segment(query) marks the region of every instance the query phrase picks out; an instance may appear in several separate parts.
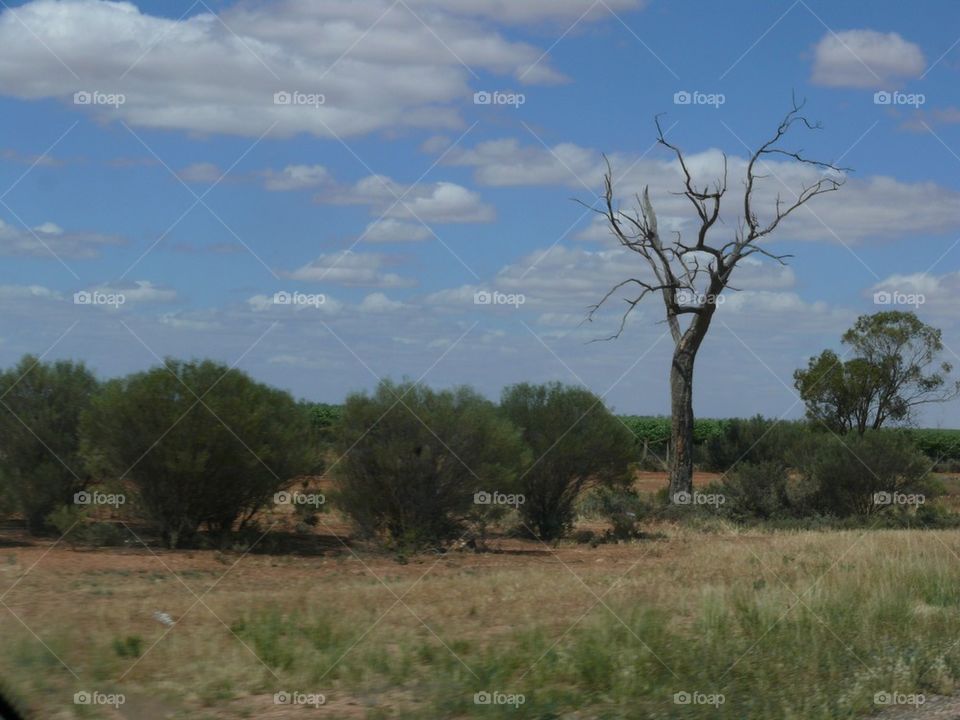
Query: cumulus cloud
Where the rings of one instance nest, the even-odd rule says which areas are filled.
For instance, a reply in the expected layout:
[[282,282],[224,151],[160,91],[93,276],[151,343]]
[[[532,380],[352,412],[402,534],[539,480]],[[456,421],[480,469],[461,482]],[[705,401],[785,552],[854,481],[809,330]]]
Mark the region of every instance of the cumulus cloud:
[[[60,98],[73,105],[74,92],[114,94],[123,102],[76,105],[104,119],[121,119],[133,126],[260,137],[265,131],[280,137],[299,133],[344,137],[406,127],[455,128],[462,123],[457,109],[471,98],[470,70],[520,78],[525,82],[558,82],[564,77],[551,68],[541,48],[505,37],[493,23],[535,24],[544,20],[577,20],[591,4],[572,0],[533,3],[421,0],[398,4],[383,0],[320,3],[313,0],[278,0],[267,5],[240,3],[216,13],[205,11],[178,20],[147,13],[132,3],[101,0],[33,0],[0,12],[0,93],[26,99]],[[609,0],[611,10],[639,8],[638,0]],[[595,8],[579,22],[610,19],[610,11]],[[277,92],[290,92],[293,101],[279,104],[273,98]]]
[[[839,191],[817,197],[782,223],[775,237],[783,239],[831,241],[851,245],[874,240],[890,240],[921,234],[943,234],[960,228],[960,217],[952,210],[960,204],[960,192],[929,182],[905,182],[887,176],[850,177]],[[596,199],[589,192],[601,192],[605,165],[600,152],[567,143],[548,148],[522,145],[512,138],[478,144],[475,148],[453,151],[445,162],[473,167],[478,183],[496,186],[561,186],[573,189],[586,203]],[[684,181],[677,160],[610,154],[618,202],[626,208],[634,204],[634,196],[648,186],[661,228],[670,231],[691,231],[697,218],[687,199],[675,193]],[[770,220],[778,193],[786,203],[824,176],[818,168],[797,162],[765,160],[758,172],[767,176],[756,183],[754,204],[762,222]],[[729,178],[727,199],[718,227],[735,227],[742,201],[740,179],[745,177],[747,158],[731,155],[727,157]],[[714,183],[723,173],[723,154],[718,148],[685,154],[688,167],[699,186]],[[611,235],[598,215],[576,237],[586,240],[608,240]]]
[[270,191],[292,191],[313,188],[328,182],[331,178],[327,169],[321,165],[289,165],[279,171],[268,170],[263,173],[264,179],[264,187]]
[[88,259],[98,257],[103,249],[107,247],[124,244],[124,240],[117,236],[96,233],[68,232],[56,224],[49,221],[30,229],[14,227],[0,219],[0,254],[7,255]]
[[390,288],[409,287],[415,284],[413,280],[384,270],[388,260],[385,255],[374,253],[360,253],[348,251],[338,253],[324,254],[307,264],[290,273],[289,277],[295,280],[320,283],[320,282],[350,286],[364,286]]
[[174,289],[162,287],[146,280],[139,280],[132,283],[112,284],[107,284],[89,288],[89,291],[110,294],[119,294],[124,296],[124,304],[131,303],[163,303],[172,302],[178,299],[178,295]]
[[896,32],[885,33],[864,29],[855,29],[837,33],[828,32],[815,47],[812,80],[815,84],[834,87],[875,88],[889,82],[916,77],[922,74],[926,63],[922,50],[915,44],[906,40]]
[[178,177],[188,183],[214,183],[221,179],[224,173],[217,165],[207,162],[201,162],[188,165],[177,173]]
[[318,203],[341,205],[365,205],[369,207],[371,214],[398,220],[445,223],[475,223],[492,221],[496,215],[493,207],[482,202],[479,194],[455,183],[446,182],[424,183],[406,186],[386,176],[371,175],[348,187],[339,187],[315,196]]
[[432,237],[429,229],[421,224],[401,221],[393,218],[385,218],[369,223],[362,235],[363,239],[369,242],[381,243],[402,242],[413,242],[426,240]]

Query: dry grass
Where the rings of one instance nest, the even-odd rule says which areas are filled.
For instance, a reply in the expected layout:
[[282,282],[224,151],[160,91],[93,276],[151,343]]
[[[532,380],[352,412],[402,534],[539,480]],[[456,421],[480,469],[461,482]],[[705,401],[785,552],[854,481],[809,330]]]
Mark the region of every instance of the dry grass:
[[[873,692],[951,691],[958,660],[954,642],[960,629],[960,533],[953,531],[852,531],[777,533],[735,531],[707,534],[676,526],[662,526],[666,539],[594,548],[499,539],[492,544],[503,552],[414,557],[402,565],[389,556],[345,549],[318,557],[134,549],[84,551],[40,546],[12,547],[0,552],[0,591],[8,587],[0,622],[4,651],[0,664],[4,677],[36,705],[41,717],[222,718],[306,716],[312,709],[273,704],[273,693],[287,690],[325,694],[324,717],[612,717],[790,717],[803,718],[854,717],[872,709]],[[77,690],[125,693],[128,703],[117,710],[72,705]],[[473,693],[483,690],[525,694],[526,702],[518,708],[474,705]],[[725,694],[721,707],[673,704],[672,694],[683,690]],[[169,632],[152,614],[166,611],[178,622]]]

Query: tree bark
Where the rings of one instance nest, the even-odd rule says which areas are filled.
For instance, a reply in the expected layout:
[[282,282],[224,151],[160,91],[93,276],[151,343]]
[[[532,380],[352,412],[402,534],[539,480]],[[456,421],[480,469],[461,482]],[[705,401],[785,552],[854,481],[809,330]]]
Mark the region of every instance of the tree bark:
[[692,477],[693,473],[694,420],[693,401],[693,381],[694,355],[679,347],[675,350],[672,362],[670,378],[671,398],[671,431],[673,450],[670,458],[669,473],[669,496],[671,504],[677,502],[677,493],[686,493],[692,495],[693,489]]

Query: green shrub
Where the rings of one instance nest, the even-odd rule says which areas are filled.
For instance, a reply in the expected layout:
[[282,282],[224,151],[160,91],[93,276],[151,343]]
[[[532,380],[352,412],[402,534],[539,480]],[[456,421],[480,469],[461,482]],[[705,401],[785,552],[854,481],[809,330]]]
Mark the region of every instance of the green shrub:
[[723,508],[726,513],[734,517],[770,519],[789,516],[796,510],[789,489],[789,479],[787,469],[783,463],[775,461],[763,461],[758,463],[742,462],[733,471],[726,475],[721,485],[721,492],[725,499]]
[[311,466],[308,417],[289,394],[253,381],[244,373],[213,361],[167,361],[165,365],[108,383],[83,420],[84,452],[102,478],[129,479],[136,486],[143,509],[154,520],[170,548],[191,539],[202,525],[223,536],[240,520],[241,527],[257,510],[273,500],[274,494]]
[[504,389],[501,410],[522,432],[524,440],[532,451],[531,463],[524,468],[519,480],[519,488],[525,499],[519,509],[530,532],[546,541],[561,537],[572,527],[575,504],[583,490],[600,485],[627,484],[629,465],[634,455],[634,441],[629,430],[606,408],[600,399],[586,389],[555,384],[533,385],[524,383]]
[[786,462],[793,448],[811,434],[809,428],[801,423],[769,420],[758,415],[748,419],[732,419],[724,422],[718,431],[707,438],[703,446],[703,464],[707,470],[717,472],[728,472],[741,462],[753,463]]
[[608,535],[615,540],[626,540],[641,537],[640,523],[652,513],[652,507],[649,501],[642,497],[633,488],[609,487],[601,487],[591,492],[583,509],[593,512],[608,521],[612,525]]
[[901,433],[880,430],[867,432],[862,436],[851,434],[841,438],[833,435],[822,435],[815,451],[806,453],[796,464],[812,489],[812,501],[819,512],[840,517],[871,514],[883,509],[883,505],[875,496],[879,493],[924,494],[933,488],[928,482],[929,462],[917,451],[910,439]]
[[348,397],[336,433],[336,449],[340,459],[334,469],[338,504],[353,520],[362,534],[405,547],[439,546],[461,534],[468,518],[479,510],[474,504],[474,493],[510,493],[525,451],[517,430],[497,412],[496,406],[466,387],[437,392],[417,384],[382,381],[372,395],[354,394]]
[[45,363],[28,354],[13,368],[0,374],[0,483],[16,508],[23,513],[29,530],[35,534],[45,529],[47,516],[60,506],[71,502],[75,493],[87,484],[87,476],[80,453],[79,424],[81,415],[89,406],[98,388],[98,381],[84,365],[66,361]]

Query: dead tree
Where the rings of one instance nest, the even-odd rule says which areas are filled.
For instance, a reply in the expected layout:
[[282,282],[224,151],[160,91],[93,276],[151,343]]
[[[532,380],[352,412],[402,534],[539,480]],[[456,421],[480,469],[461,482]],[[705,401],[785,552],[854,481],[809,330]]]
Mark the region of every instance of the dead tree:
[[[821,127],[801,114],[803,103],[794,102],[773,136],[749,157],[745,176],[742,212],[731,238],[727,232],[715,241],[712,231],[719,218],[722,201],[727,191],[727,156],[723,155],[723,178],[698,189],[680,149],[666,140],[657,117],[658,143],[675,154],[684,178],[684,190],[676,194],[685,196],[696,212],[700,224],[694,239],[686,241],[678,231],[670,242],[662,241],[647,187],[636,199],[638,205],[627,213],[615,206],[613,178],[609,160],[605,177],[604,208],[590,208],[603,215],[619,244],[642,257],[653,276],[645,280],[631,277],[616,284],[588,311],[587,320],[591,321],[599,309],[624,287],[639,290],[637,296],[625,298],[626,305],[617,332],[604,340],[618,339],[631,312],[649,295],[659,293],[664,303],[665,317],[674,345],[670,375],[672,452],[669,458],[669,496],[674,503],[678,493],[692,493],[694,412],[693,407],[694,363],[717,308],[717,299],[729,286],[735,268],[744,259],[758,253],[783,265],[790,255],[776,255],[759,246],[759,242],[772,234],[786,217],[815,196],[840,189],[847,169],[804,157],[801,151],[781,149],[780,142],[796,122],[813,131]],[[819,169],[819,179],[804,187],[787,203],[777,193],[773,218],[762,223],[753,205],[757,181],[769,176],[756,173],[770,156],[780,156]]]

